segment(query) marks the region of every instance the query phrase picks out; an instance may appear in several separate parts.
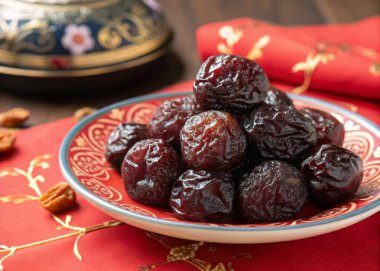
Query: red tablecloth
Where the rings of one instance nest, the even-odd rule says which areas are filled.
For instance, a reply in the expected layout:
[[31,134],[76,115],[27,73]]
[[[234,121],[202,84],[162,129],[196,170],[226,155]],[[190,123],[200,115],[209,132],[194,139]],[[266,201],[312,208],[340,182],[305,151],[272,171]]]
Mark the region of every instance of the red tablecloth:
[[[77,235],[45,244],[36,245],[23,249],[19,248],[3,262],[4,270],[145,270],[156,266],[156,270],[310,270],[379,270],[380,215],[377,214],[348,228],[320,236],[302,240],[270,244],[242,245],[230,245],[192,242],[152,234],[125,224],[112,227],[103,224],[103,229],[87,233],[81,237],[77,244],[78,253],[74,253],[74,245]],[[0,157],[0,245],[9,247],[30,244],[69,233],[74,229],[56,229],[60,224],[51,217],[34,199],[38,190],[45,191],[54,184],[63,180],[58,164],[58,150],[63,137],[76,122],[70,118],[24,130],[18,135],[16,149],[12,152]],[[91,227],[114,219],[100,212],[79,196],[79,208],[59,216],[61,224],[66,221],[68,215],[72,216],[69,225],[79,227]],[[170,87],[163,91],[186,90],[191,89],[191,81]],[[181,251],[184,252],[178,261],[170,262],[171,256]],[[25,201],[14,204],[20,199]],[[26,195],[31,196],[28,201]],[[80,254],[82,261],[78,259]],[[360,112],[362,107],[358,106]]]

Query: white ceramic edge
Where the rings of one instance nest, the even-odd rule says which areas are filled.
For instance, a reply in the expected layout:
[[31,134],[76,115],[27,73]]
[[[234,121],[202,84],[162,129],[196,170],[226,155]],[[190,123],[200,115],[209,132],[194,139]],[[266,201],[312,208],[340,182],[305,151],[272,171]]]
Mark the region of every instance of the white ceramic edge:
[[130,217],[123,216],[106,208],[103,208],[89,197],[77,190],[81,195],[95,207],[105,213],[125,223],[144,230],[168,236],[189,240],[219,243],[242,244],[268,243],[297,240],[329,233],[337,230],[342,229],[361,221],[380,211],[380,205],[363,213],[346,219],[342,221],[336,221],[331,223],[318,225],[311,227],[292,229],[288,229],[272,231],[221,231],[219,230],[179,227],[164,224],[160,224],[148,221],[144,221]]

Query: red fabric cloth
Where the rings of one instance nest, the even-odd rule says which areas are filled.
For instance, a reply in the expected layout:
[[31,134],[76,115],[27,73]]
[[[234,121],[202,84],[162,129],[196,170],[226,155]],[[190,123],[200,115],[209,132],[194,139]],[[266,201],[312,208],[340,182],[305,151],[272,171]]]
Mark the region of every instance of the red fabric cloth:
[[[79,240],[78,249],[84,260],[80,261],[74,256],[73,249],[75,237],[68,238],[37,246],[18,250],[3,262],[4,270],[126,270],[148,270],[143,268],[154,264],[158,265],[155,270],[231,270],[304,270],[360,270],[373,271],[378,270],[378,258],[380,251],[380,213],[345,229],[319,236],[302,240],[270,244],[243,245],[199,244],[193,260],[167,263],[167,258],[170,254],[171,249],[196,243],[177,239],[153,235],[128,225],[124,225],[88,233]],[[36,195],[28,184],[27,176],[43,180],[37,184],[43,192],[52,185],[63,180],[58,164],[58,152],[62,139],[75,123],[73,119],[69,118],[21,131],[17,138],[16,149],[7,155],[0,156],[0,197],[11,195]],[[16,246],[30,243],[72,232],[68,230],[57,230],[58,223],[33,200],[18,204],[0,202],[0,245]],[[84,227],[115,220],[100,212],[80,197],[78,199],[79,207],[67,213],[73,217],[70,225]],[[191,81],[168,88],[162,91],[184,91],[191,89]],[[39,159],[47,164],[36,163],[36,157],[48,154],[52,156]],[[66,218],[66,214],[58,216],[63,222]],[[13,172],[13,175],[4,175],[4,171]]]
[[[198,29],[196,34],[197,44],[200,56],[203,60],[212,55],[223,53],[239,55],[253,59],[261,65],[268,75],[270,79],[298,86],[310,78],[310,83],[306,85],[312,89],[317,89],[324,92],[334,92],[344,96],[348,95],[372,99],[380,101],[380,34],[380,17],[373,17],[355,23],[336,25],[306,26],[297,26],[287,27],[275,25],[249,18],[243,18],[206,25]],[[295,91],[302,93],[305,89]]]

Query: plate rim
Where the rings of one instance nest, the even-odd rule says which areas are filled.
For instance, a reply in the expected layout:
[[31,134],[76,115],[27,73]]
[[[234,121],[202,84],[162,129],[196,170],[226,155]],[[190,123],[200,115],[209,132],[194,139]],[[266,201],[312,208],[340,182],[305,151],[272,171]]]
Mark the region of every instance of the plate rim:
[[[380,203],[380,198],[361,208],[346,214],[324,220],[317,221],[301,224],[281,226],[261,227],[234,227],[232,223],[231,226],[220,226],[190,223],[179,221],[171,221],[160,218],[143,215],[124,209],[105,200],[89,190],[78,180],[69,166],[67,154],[71,143],[76,135],[80,132],[83,127],[98,117],[113,109],[147,100],[167,98],[174,97],[191,95],[193,92],[185,91],[180,91],[176,92],[148,94],[120,101],[100,109],[93,114],[78,122],[66,135],[60,146],[59,155],[59,163],[62,174],[66,180],[83,198],[108,210],[114,214],[119,214],[139,220],[143,222],[157,223],[170,226],[200,229],[204,230],[231,231],[242,231],[246,232],[253,231],[274,231],[310,228],[333,223],[364,214],[371,210],[375,209]],[[309,102],[329,108],[333,108],[335,111],[344,113],[354,119],[359,119],[364,126],[376,135],[380,137],[380,126],[364,117],[356,113],[347,110],[335,104],[311,97],[287,93],[292,99],[295,98],[300,101]]]

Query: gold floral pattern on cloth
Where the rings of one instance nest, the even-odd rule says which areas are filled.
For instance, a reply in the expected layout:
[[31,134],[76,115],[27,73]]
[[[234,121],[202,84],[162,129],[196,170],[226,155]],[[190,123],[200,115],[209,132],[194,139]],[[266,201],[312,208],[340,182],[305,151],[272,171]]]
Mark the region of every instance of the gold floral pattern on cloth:
[[336,58],[337,53],[344,53],[357,52],[373,62],[368,68],[369,73],[375,76],[380,76],[380,55],[374,50],[369,48],[365,48],[360,46],[353,46],[346,44],[330,44],[326,42],[322,41],[316,44],[315,49],[308,54],[305,61],[297,63],[293,66],[292,71],[294,73],[301,71],[304,71],[304,79],[303,84],[293,89],[292,93],[299,94],[305,92],[309,88],[313,73],[317,67],[321,64],[326,64]]
[[[31,243],[15,246],[9,246],[0,244],[0,271],[4,270],[3,263],[6,259],[14,254],[19,250],[28,248],[76,236],[73,248],[74,255],[81,261],[82,257],[78,248],[79,239],[88,233],[99,230],[122,225],[123,223],[119,221],[107,221],[100,224],[87,227],[80,227],[71,225],[72,217],[71,215],[66,215],[64,220],[53,214],[51,214],[52,218],[58,223],[57,230],[65,229],[70,231],[70,233],[65,234],[47,239],[41,240]],[[23,177],[27,182],[27,186],[34,191],[35,195],[16,195],[0,196],[0,203],[8,203],[19,204],[28,201],[38,201],[42,193],[39,184],[45,181],[45,177],[41,174],[34,175],[35,169],[39,168],[43,170],[50,168],[48,160],[52,158],[52,155],[45,154],[36,157],[30,162],[28,167],[26,170],[16,167],[0,169],[0,178],[8,176],[12,177],[19,176]],[[38,203],[38,208],[41,208]]]
[[297,63],[292,67],[292,72],[295,73],[302,71],[304,72],[304,78],[303,83],[299,86],[293,89],[292,92],[296,94],[300,94],[306,91],[309,87],[311,82],[312,76],[315,70],[320,63],[325,64],[329,62],[330,61],[335,59],[335,56],[333,54],[322,51],[323,52],[312,52],[308,54],[305,61]]
[[[147,236],[151,238],[169,249],[165,262],[160,262],[148,265],[141,265],[139,269],[141,271],[150,270],[164,264],[168,264],[181,261],[185,264],[191,264],[195,269],[203,271],[219,271],[223,270],[228,271],[234,271],[231,261],[238,259],[248,260],[252,259],[252,255],[246,252],[242,252],[232,256],[230,261],[225,264],[220,262],[213,266],[210,262],[197,258],[197,252],[200,247],[206,244],[203,242],[194,242],[182,240],[164,236],[158,234],[146,232]],[[67,214],[64,221],[53,215],[53,219],[60,225],[56,229],[68,229],[73,231],[71,233],[19,246],[12,246],[0,245],[0,256],[4,255],[0,260],[0,270],[4,270],[2,264],[6,259],[14,254],[18,250],[28,248],[46,243],[58,241],[65,238],[76,236],[73,251],[76,257],[81,261],[82,257],[79,252],[78,247],[79,239],[84,236],[84,235],[93,231],[101,230],[121,225],[123,223],[119,221],[107,221],[101,224],[84,228],[70,225],[72,217]],[[217,251],[217,247],[212,246],[213,249],[209,249],[208,251],[213,252]]]
[[[252,256],[250,253],[244,252],[239,253],[235,255],[231,256],[231,261],[227,261],[227,263],[219,262],[215,265],[207,261],[198,258],[197,255],[199,248],[206,245],[204,242],[194,242],[181,240],[157,234],[153,233],[147,233],[147,236],[155,240],[165,247],[169,249],[167,256],[165,261],[159,262],[153,264],[145,265],[140,266],[139,271],[148,271],[156,268],[162,265],[168,264],[181,261],[185,263],[189,264],[193,266],[198,270],[203,271],[234,271],[232,265],[232,261],[237,260],[251,260]],[[217,247],[213,246],[208,249],[207,251],[212,253],[217,251]]]
[[217,44],[217,49],[220,53],[227,54],[233,54],[234,52],[234,47],[239,41],[243,36],[243,31],[238,28],[230,26],[227,25],[220,28],[218,33],[220,37],[221,38],[225,40],[225,43],[221,43],[223,42]]
[[380,76],[380,54],[374,50],[369,48],[365,48],[360,46],[356,48],[363,56],[369,59],[374,62],[369,66],[369,68],[368,69],[371,75],[372,74],[374,76]]
[[[227,25],[220,28],[218,33],[220,38],[224,39],[226,42],[221,42],[217,44],[217,49],[220,53],[227,54],[234,54],[234,46],[242,39],[244,34],[242,29]],[[270,35],[264,35],[257,40],[247,54],[246,58],[253,60],[259,59],[263,57],[263,48],[267,46],[270,41]]]
[[[169,248],[169,251],[165,262],[141,266],[139,270],[149,270],[164,264],[182,261],[186,264],[191,264],[195,269],[203,271],[233,271],[232,265],[230,261],[225,264],[220,262],[214,266],[209,262],[196,258],[197,251],[199,247],[205,244],[201,242],[192,243],[188,241],[181,240],[147,232],[147,236]],[[0,244],[0,270],[4,270],[3,264],[5,260],[15,254],[17,251],[34,247],[68,238],[75,237],[73,252],[80,262],[82,259],[78,246],[80,238],[87,234],[95,231],[102,230],[122,225],[122,221],[106,221],[100,224],[87,227],[72,226],[72,216],[67,214],[63,220],[56,215],[51,215],[58,225],[55,229],[60,230],[65,229],[70,231],[69,233],[53,237],[48,239],[40,240],[31,243],[15,246],[9,246]],[[28,187],[32,189],[36,195],[12,195],[0,197],[0,202],[19,204],[29,200],[33,200],[37,201],[42,194],[39,184],[46,181],[43,174],[34,174],[35,169],[39,168],[45,170],[50,168],[50,163],[48,162],[52,157],[52,155],[42,155],[34,158],[29,164],[26,170],[16,167],[0,169],[0,177],[12,177],[20,176],[24,177],[27,182]],[[153,213],[148,214],[146,210],[140,210],[135,206],[122,203],[121,207],[140,214],[149,215],[155,217]],[[233,261],[240,255],[251,255],[248,253],[244,252],[231,257]],[[251,259],[252,256],[248,257],[244,256],[243,259]],[[218,249],[214,247],[216,249],[208,251],[214,252]],[[38,204],[35,205],[40,208]]]
[[369,72],[374,76],[380,76],[380,63],[376,63],[372,64],[369,68]]

